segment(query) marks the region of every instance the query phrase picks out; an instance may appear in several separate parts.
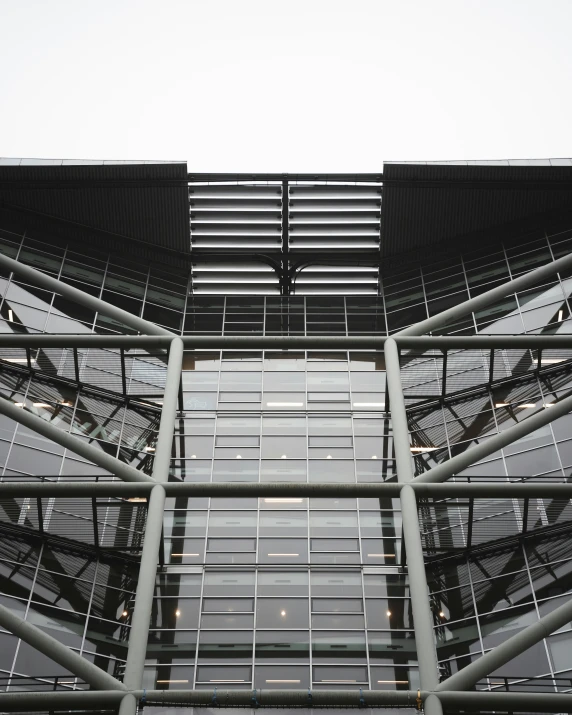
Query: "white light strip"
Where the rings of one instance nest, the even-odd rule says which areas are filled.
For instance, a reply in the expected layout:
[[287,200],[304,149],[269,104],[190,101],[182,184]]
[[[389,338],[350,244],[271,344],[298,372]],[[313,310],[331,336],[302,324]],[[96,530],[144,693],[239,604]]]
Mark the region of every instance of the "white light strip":
[[410,451],[413,452],[429,452],[434,451],[438,449],[438,447],[410,447]]
[[355,407],[369,407],[367,406],[376,407],[385,407],[385,403],[381,402],[354,402],[353,405]]
[[210,679],[209,682],[218,683],[240,683],[247,682],[243,679]]
[[182,679],[178,680],[158,680],[155,682],[164,684],[165,683],[187,683],[190,681],[187,679]]
[[524,403],[516,406],[519,408],[532,408],[536,407],[536,403]]
[[265,683],[293,683],[295,684],[300,683],[300,680],[291,680],[271,679],[266,679]]
[[303,407],[303,402],[268,402],[266,403],[268,407]]
[[295,557],[299,556],[299,553],[268,553],[267,555],[270,557]]
[[182,557],[186,556],[193,557],[197,557],[200,555],[197,553],[172,553],[171,556],[174,557]]
[[8,318],[10,322],[13,322],[14,318],[13,315],[13,311],[12,309],[8,309]]
[[264,502],[267,503],[302,503],[304,499],[300,498],[264,498]]
[[381,553],[377,554],[373,553],[368,553],[367,556],[370,557],[388,557],[395,558],[395,554],[389,554]]

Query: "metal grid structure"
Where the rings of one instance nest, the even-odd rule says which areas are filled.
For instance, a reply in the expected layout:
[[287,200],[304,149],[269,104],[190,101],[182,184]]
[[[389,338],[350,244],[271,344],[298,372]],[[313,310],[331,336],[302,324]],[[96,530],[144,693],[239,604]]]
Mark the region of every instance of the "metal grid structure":
[[[449,709],[554,712],[571,711],[572,695],[564,693],[466,692],[486,676],[572,619],[572,600],[565,603],[440,683],[423,550],[424,543],[438,541],[440,552],[466,548],[481,539],[480,523],[493,513],[507,519],[507,501],[517,501],[521,517],[520,534],[538,528],[534,518],[526,511],[530,499],[546,497],[555,499],[549,528],[557,528],[570,521],[571,484],[448,482],[457,472],[571,411],[572,396],[557,400],[501,433],[415,477],[413,469],[406,403],[442,398],[476,388],[473,370],[502,381],[494,367],[497,350],[517,352],[523,368],[518,377],[547,368],[558,370],[561,362],[569,360],[572,336],[535,335],[531,336],[426,337],[427,333],[559,271],[572,268],[572,256],[568,255],[389,337],[180,337],[7,257],[0,255],[0,266],[114,318],[142,335],[110,337],[62,335],[0,336],[0,355],[26,361],[28,368],[35,359],[41,373],[40,351],[67,351],[71,357],[70,380],[81,381],[79,349],[119,348],[121,393],[141,399],[141,393],[127,390],[128,369],[123,352],[150,350],[164,361],[167,350],[167,369],[157,388],[164,392],[151,476],[134,468],[47,423],[43,418],[6,399],[0,400],[1,413],[109,470],[121,482],[1,482],[0,504],[10,519],[10,504],[31,503],[29,522],[15,526],[49,532],[45,505],[51,497],[82,498],[82,505],[86,538],[95,548],[101,544],[98,532],[98,498],[117,497],[123,511],[115,521],[116,528],[125,530],[125,550],[141,553],[128,654],[122,683],[32,624],[0,605],[0,625],[77,676],[82,682],[78,691],[0,693],[0,707],[3,711],[45,709],[118,709],[121,715],[133,715],[145,704],[281,707],[416,707],[434,715]],[[403,540],[407,559],[421,686],[418,691],[307,690],[240,690],[142,691],[143,669],[162,534],[162,520],[166,495],[192,496],[399,496],[403,518]],[[239,347],[384,349],[398,482],[366,484],[199,483],[167,482],[176,415],[184,347]],[[410,365],[425,354],[438,357],[441,379],[438,392],[414,393],[402,387],[402,360]],[[431,529],[422,530],[418,511],[430,512]],[[456,524],[447,513],[454,498],[454,503]],[[50,520],[65,519],[64,515],[50,514]],[[399,353],[412,350],[413,360]],[[506,536],[500,519],[499,537]],[[132,499],[126,512],[124,498]]]

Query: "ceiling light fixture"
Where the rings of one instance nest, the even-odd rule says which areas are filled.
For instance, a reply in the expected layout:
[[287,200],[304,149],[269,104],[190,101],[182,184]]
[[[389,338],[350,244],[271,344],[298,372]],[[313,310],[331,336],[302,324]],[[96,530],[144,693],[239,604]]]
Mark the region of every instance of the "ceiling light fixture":
[[268,407],[303,407],[303,402],[268,402],[266,403]]
[[270,557],[298,557],[300,553],[268,553],[269,558]]
[[438,447],[430,446],[432,447],[410,447],[410,451],[413,452],[429,452],[434,451],[438,449]]
[[377,557],[381,558],[385,557],[390,558],[395,558],[395,554],[385,553],[368,553],[367,556],[370,557]]
[[197,557],[200,555],[197,553],[172,553],[171,556],[174,557]]

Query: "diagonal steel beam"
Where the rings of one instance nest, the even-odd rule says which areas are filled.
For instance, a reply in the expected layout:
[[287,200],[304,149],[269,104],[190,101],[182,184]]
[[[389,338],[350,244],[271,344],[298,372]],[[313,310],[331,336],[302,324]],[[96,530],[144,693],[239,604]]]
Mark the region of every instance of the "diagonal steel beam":
[[[180,338],[175,338],[170,344],[166,383],[153,468],[153,476],[156,481],[150,496],[143,547],[141,558],[130,637],[125,669],[124,682],[128,688],[140,688],[142,684],[157,569],[163,526],[163,518],[166,495],[163,485],[168,479],[179,393],[184,349],[183,342]],[[136,705],[131,699],[124,699],[120,708],[121,715],[134,714]]]
[[10,401],[4,398],[0,398],[0,413],[6,416],[64,447],[80,455],[125,481],[134,482],[144,482],[155,483],[152,478],[111,456],[101,450],[54,426],[48,422],[22,408],[17,407]]
[[427,581],[424,563],[417,504],[415,494],[410,485],[414,480],[414,475],[410,450],[409,433],[405,403],[401,383],[399,353],[397,345],[390,337],[385,343],[385,356],[393,435],[398,481],[401,488],[400,495],[403,541],[406,550],[416,646],[418,658],[421,684],[424,689],[433,689],[438,682],[438,665]]
[[496,301],[514,293],[530,287],[559,272],[572,267],[572,253],[571,253],[492,289],[478,296],[406,328],[396,333],[394,337],[407,336],[418,336],[440,328],[447,324],[490,305]]
[[152,323],[91,295],[33,268],[0,253],[0,267],[13,272],[33,284],[46,288],[90,309],[104,314],[143,334],[174,337],[173,333]]
[[0,604],[0,625],[34,648],[84,680],[94,688],[100,690],[126,690],[125,686],[107,673],[70,649],[51,636],[45,633],[36,626],[14,614],[7,608]]
[[437,692],[446,691],[466,690],[472,688],[479,680],[505,664],[572,620],[572,599],[566,603],[494,648],[457,672],[434,688]]
[[431,469],[427,472],[415,478],[415,483],[433,483],[442,482],[466,468],[506,446],[548,424],[558,418],[569,413],[572,409],[572,395],[558,402],[553,403],[536,414],[500,433]]

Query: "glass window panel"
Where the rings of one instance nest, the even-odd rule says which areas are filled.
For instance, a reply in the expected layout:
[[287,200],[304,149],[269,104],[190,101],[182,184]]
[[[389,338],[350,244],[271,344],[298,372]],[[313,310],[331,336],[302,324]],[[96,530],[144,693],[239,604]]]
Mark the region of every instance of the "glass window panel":
[[258,594],[261,596],[304,596],[308,594],[308,572],[304,571],[299,572],[285,571],[274,572],[264,571],[258,572]]
[[288,459],[270,460],[264,460],[261,464],[261,474],[260,478],[261,482],[272,482],[276,481],[285,482],[307,482],[307,465],[305,460],[292,460]]
[[202,609],[205,613],[211,612],[232,613],[253,612],[254,608],[254,599],[244,598],[203,598]]
[[262,458],[305,458],[307,453],[306,437],[280,436],[273,437],[268,435],[262,437],[261,452]]
[[313,597],[330,597],[334,592],[338,598],[361,598],[362,594],[362,588],[361,575],[359,571],[347,572],[324,572],[316,571],[311,573],[311,585]]
[[293,417],[285,416],[275,417],[263,416],[262,431],[263,435],[306,435],[306,417]]
[[260,538],[259,543],[259,559],[261,563],[281,564],[298,563],[308,563],[308,545],[306,539],[278,539]]
[[209,526],[208,531],[209,537],[220,536],[238,536],[242,537],[249,536],[256,536],[257,528],[257,516],[256,512],[246,511],[210,511]]
[[236,596],[245,596],[254,595],[255,583],[255,573],[246,571],[226,572],[220,572],[206,571],[204,578],[204,596],[219,596],[227,596],[230,590]]
[[201,616],[201,628],[208,629],[245,629],[247,628],[252,629],[254,626],[254,616],[251,614],[209,614]]
[[361,661],[365,661],[366,657],[365,633],[361,632],[342,631],[338,632],[322,631],[312,631],[312,655],[314,662],[324,660],[342,662]]
[[345,536],[347,537],[358,536],[358,531],[357,514],[349,512],[335,511],[330,512],[326,511],[314,511],[310,513],[310,536],[317,537],[328,537]]
[[[254,687],[268,689],[287,689],[310,688],[310,675],[308,667],[296,665],[264,666],[257,665],[255,673]],[[288,648],[284,648],[284,653],[288,653],[293,649]],[[290,646],[295,644],[283,644]]]
[[309,464],[309,482],[355,482],[355,473],[354,462],[349,460],[335,459],[330,460],[327,459],[323,460],[311,460]]
[[333,435],[352,436],[352,427],[351,418],[345,417],[323,416],[325,417],[310,417],[308,424],[309,434],[313,436],[319,436],[321,435],[329,437]]
[[258,597],[256,605],[256,620],[257,628],[264,628],[279,629],[308,628],[309,623],[308,604],[306,599],[291,599],[283,597],[275,598],[264,598]]
[[248,666],[212,666],[204,665],[197,668],[197,682],[207,682],[216,684],[221,683],[230,683],[235,684],[246,683],[250,683],[252,678],[252,668]]
[[178,628],[183,629],[196,629],[198,625],[200,599],[176,598],[156,598],[153,602],[153,607],[150,627],[155,628],[174,629]]
[[305,373],[299,372],[264,372],[264,390],[278,392],[285,391],[304,391],[306,387],[306,380]]
[[249,631],[234,630],[228,631],[211,631],[205,630],[200,633],[198,652],[198,657],[203,660],[220,659],[225,659],[231,661],[245,661],[249,662],[252,660],[253,642],[253,633]]
[[299,662],[308,662],[309,658],[309,634],[307,630],[289,630],[286,629],[277,631],[256,631],[255,658],[263,660],[266,662],[282,663],[289,660],[295,660]]
[[307,514],[302,512],[270,511],[266,511],[260,513],[260,536],[278,536],[282,535],[289,536],[306,536],[308,527]]

